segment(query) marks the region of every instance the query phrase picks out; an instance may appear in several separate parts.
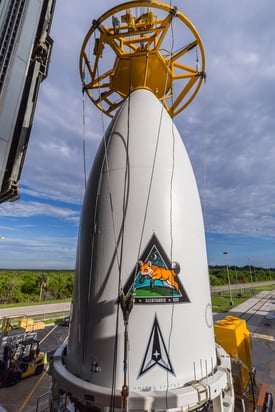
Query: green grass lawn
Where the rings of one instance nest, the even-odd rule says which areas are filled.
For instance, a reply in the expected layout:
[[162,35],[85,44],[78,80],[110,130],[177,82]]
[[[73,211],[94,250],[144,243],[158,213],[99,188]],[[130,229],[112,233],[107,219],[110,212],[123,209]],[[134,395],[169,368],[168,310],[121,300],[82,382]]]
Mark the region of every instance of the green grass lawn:
[[226,312],[236,306],[237,306],[256,294],[264,290],[266,291],[275,289],[275,286],[266,286],[262,287],[252,288],[247,289],[243,289],[242,293],[238,289],[237,291],[233,290],[232,293],[232,297],[233,305],[231,305],[230,296],[229,291],[218,293],[214,293],[211,295],[212,303],[212,308],[213,312]]

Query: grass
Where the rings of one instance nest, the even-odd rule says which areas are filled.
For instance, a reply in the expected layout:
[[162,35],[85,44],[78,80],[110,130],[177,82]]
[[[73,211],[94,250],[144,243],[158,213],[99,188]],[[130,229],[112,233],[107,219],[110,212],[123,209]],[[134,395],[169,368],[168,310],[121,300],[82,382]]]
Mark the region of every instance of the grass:
[[212,308],[213,312],[226,312],[244,302],[248,299],[254,296],[258,293],[262,291],[266,291],[275,289],[274,285],[266,286],[253,288],[243,289],[242,291],[238,290],[232,290],[232,297],[233,305],[231,305],[229,292],[214,293],[211,295],[212,303]]

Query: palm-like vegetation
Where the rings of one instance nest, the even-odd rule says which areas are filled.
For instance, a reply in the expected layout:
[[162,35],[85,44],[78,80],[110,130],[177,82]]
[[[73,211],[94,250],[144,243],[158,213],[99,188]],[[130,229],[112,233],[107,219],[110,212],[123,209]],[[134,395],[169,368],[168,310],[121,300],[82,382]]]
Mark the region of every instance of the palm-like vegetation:
[[74,272],[72,271],[29,271],[25,270],[21,271],[9,270],[0,270],[0,303],[36,302],[41,301],[71,298],[73,286]]

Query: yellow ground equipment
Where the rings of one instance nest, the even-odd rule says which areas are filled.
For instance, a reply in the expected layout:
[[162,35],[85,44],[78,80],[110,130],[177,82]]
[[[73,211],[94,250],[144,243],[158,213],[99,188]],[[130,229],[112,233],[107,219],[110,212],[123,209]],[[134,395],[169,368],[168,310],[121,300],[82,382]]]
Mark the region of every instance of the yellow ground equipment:
[[36,339],[37,335],[37,330],[45,329],[45,323],[40,321],[36,322],[31,318],[23,315],[17,316],[5,317],[2,319],[0,319],[0,359],[1,359],[3,348],[5,345],[14,343],[18,342],[27,338],[32,338]]
[[43,372],[45,363],[47,361],[45,353],[40,352],[39,343],[36,339],[30,338],[15,343],[7,344],[4,348],[3,355],[3,359],[0,360],[0,386],[10,386],[15,384],[22,379],[34,375],[38,375]]
[[255,376],[256,372],[251,363],[251,357],[252,347],[251,343],[250,332],[247,328],[246,321],[234,316],[227,316],[225,319],[215,322],[214,328],[215,332],[216,342],[225,349],[226,352],[230,355],[231,359],[232,375],[234,384],[235,400],[235,410],[250,411],[256,411],[263,412],[272,411],[273,405],[273,398],[271,393],[267,391],[267,385],[264,383],[257,386]]
[[19,323],[19,327],[23,329],[27,332],[32,332],[46,328],[45,327],[45,323],[41,321],[35,321],[31,318],[27,317],[23,317],[25,318],[21,318]]
[[230,355],[232,362],[232,371],[234,379],[234,387],[236,395],[242,395],[247,392],[248,386],[251,382],[253,375],[251,360],[251,354],[252,348],[250,336],[250,332],[247,328],[246,321],[234,316],[228,316],[224,319],[216,322],[214,326],[216,339],[217,343],[224,348],[226,352]]

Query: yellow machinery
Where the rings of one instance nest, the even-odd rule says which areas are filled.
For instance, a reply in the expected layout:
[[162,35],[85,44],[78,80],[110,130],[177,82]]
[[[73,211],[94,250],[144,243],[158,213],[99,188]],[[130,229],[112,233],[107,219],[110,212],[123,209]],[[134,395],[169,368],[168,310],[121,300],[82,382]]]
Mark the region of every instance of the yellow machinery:
[[151,90],[158,98],[172,117],[181,112],[195,97],[205,76],[205,58],[203,46],[198,32],[189,19],[176,8],[166,4],[149,0],[140,0],[119,5],[113,8],[94,21],[84,40],[80,56],[80,71],[82,79],[83,89],[95,105],[111,118],[117,109],[133,90],[141,88]]
[[234,384],[235,400],[235,410],[261,411],[262,412],[271,411],[273,406],[273,401],[272,394],[267,391],[268,387],[266,383],[256,384],[255,371],[252,367],[251,358],[252,346],[251,341],[250,332],[247,328],[246,321],[234,316],[228,316],[222,320],[216,321],[214,326],[216,342],[230,355],[231,361],[232,375]]
[[36,339],[37,334],[36,331],[45,328],[45,322],[34,322],[34,320],[25,316],[16,316],[2,319],[0,326],[0,386],[9,386],[17,383],[21,379],[33,375],[42,373],[46,359],[45,354],[40,352],[39,343]]
[[38,375],[42,373],[44,369],[44,366],[47,361],[45,352],[40,352],[39,343],[36,339],[30,338],[14,343],[4,346],[3,357],[0,361],[0,386],[10,386],[15,384],[22,379],[34,375]]
[[35,321],[31,318],[27,317],[23,317],[25,318],[21,318],[19,323],[19,327],[23,329],[27,332],[32,332],[46,328],[45,327],[45,323],[41,321]]
[[241,395],[247,392],[248,386],[252,379],[253,374],[251,362],[251,356],[252,348],[251,344],[250,333],[246,325],[246,321],[234,316],[228,316],[224,319],[216,322],[214,326],[216,341],[219,345],[223,347],[230,356],[232,361],[232,371],[234,379],[234,385],[235,393]]
[[18,333],[22,334],[22,332],[28,333],[29,332],[34,332],[45,328],[45,323],[41,321],[35,321],[31,318],[24,315],[20,316],[16,315],[16,316],[5,317],[1,320],[0,321],[0,332],[4,335],[2,336],[7,336],[11,334],[15,335],[14,334],[18,331]]

